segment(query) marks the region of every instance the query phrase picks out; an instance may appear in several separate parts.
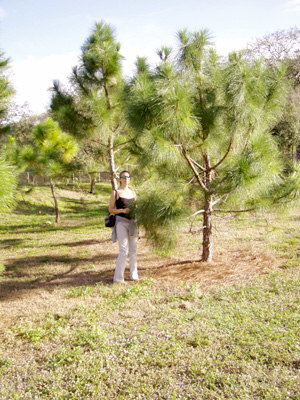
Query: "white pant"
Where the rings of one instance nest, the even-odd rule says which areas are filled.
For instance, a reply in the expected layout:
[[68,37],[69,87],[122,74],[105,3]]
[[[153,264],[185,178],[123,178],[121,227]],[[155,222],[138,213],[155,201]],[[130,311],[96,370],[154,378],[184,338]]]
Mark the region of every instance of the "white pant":
[[123,218],[116,222],[116,232],[119,248],[119,254],[117,259],[113,282],[124,282],[124,275],[127,257],[129,252],[129,256],[130,278],[132,280],[138,280],[137,261],[137,252],[138,234],[136,228],[133,237],[129,232],[129,220]]

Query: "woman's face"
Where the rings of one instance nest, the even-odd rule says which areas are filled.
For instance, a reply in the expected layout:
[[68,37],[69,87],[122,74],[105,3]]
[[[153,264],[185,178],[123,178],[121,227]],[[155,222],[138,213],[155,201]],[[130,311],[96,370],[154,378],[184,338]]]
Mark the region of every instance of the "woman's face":
[[124,185],[125,183],[125,185],[129,183],[130,179],[130,174],[126,171],[122,173],[121,172],[120,179],[120,183]]

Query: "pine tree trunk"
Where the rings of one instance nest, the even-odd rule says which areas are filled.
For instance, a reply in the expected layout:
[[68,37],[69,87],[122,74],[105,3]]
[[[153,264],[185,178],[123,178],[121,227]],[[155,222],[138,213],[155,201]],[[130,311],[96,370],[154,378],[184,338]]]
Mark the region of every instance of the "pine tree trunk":
[[294,166],[297,160],[296,153],[297,152],[295,148],[294,144],[292,144],[292,162]]
[[115,167],[114,152],[113,148],[114,144],[114,134],[112,133],[109,139],[109,160],[110,168],[111,180],[112,188],[113,190],[117,190],[117,182],[115,176]]
[[[213,239],[212,224],[213,202],[213,195],[209,192],[205,192],[204,204],[203,225],[203,242],[202,261],[208,262],[212,261],[213,251]],[[212,175],[210,159],[207,154],[203,154],[203,158],[205,169],[204,182],[207,188],[212,180]]]
[[55,192],[55,185],[52,179],[50,179],[50,181],[51,189],[55,205],[56,215],[56,223],[59,223],[60,222],[60,218],[58,204]]
[[212,195],[210,194],[206,194],[205,197],[204,211],[203,218],[203,242],[202,261],[206,261],[208,262],[212,261],[213,251],[213,243],[212,220]]

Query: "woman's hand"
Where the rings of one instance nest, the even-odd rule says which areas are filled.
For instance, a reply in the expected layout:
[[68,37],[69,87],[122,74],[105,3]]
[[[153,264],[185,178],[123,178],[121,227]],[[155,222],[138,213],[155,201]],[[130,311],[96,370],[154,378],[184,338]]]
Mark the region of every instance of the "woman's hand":
[[123,211],[123,213],[127,214],[130,213],[130,209],[128,208],[124,208]]

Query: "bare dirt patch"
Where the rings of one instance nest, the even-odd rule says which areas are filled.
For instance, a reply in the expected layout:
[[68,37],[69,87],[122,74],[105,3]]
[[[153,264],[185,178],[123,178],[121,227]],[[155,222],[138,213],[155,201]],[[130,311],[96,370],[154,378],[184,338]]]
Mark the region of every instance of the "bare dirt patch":
[[212,263],[203,262],[199,259],[191,260],[181,260],[170,262],[167,261],[159,266],[150,270],[151,275],[158,283],[166,285],[175,285],[181,282],[197,282],[202,289],[206,291],[215,286],[233,284],[245,281],[252,279],[256,275],[265,273],[270,270],[279,267],[284,261],[278,257],[277,259],[273,254],[264,252],[263,250],[244,248],[238,248],[226,249],[216,254]]

